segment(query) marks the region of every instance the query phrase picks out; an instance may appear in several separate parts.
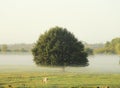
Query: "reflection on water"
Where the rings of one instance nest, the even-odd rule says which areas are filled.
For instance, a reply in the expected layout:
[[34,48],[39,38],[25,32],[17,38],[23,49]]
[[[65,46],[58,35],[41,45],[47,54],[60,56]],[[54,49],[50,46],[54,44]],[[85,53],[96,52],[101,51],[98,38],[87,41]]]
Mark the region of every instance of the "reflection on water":
[[[88,57],[89,61],[89,66],[85,67],[67,67],[65,68],[67,72],[73,72],[88,73],[92,73],[96,72],[101,73],[120,73],[120,65],[119,63],[120,57],[116,55],[93,55],[95,56],[90,56]],[[8,54],[10,55],[6,54],[0,54],[0,69],[15,69],[20,70],[21,68],[21,70],[25,69],[23,70],[39,71],[47,70],[48,71],[61,71],[61,68],[51,68],[47,69],[49,68],[36,67],[35,63],[33,61],[33,56],[29,54],[25,55],[18,55]]]

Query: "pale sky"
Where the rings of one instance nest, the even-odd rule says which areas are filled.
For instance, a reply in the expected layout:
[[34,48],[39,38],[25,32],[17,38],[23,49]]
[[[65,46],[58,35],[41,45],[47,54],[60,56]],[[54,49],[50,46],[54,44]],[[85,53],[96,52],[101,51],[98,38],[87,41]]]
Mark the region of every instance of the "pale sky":
[[116,37],[120,37],[120,0],[0,0],[0,44],[4,44],[25,43],[35,43],[39,36],[39,35],[43,33],[51,27],[58,26],[65,28],[66,28],[70,31],[80,40],[84,41],[88,43],[104,43]]

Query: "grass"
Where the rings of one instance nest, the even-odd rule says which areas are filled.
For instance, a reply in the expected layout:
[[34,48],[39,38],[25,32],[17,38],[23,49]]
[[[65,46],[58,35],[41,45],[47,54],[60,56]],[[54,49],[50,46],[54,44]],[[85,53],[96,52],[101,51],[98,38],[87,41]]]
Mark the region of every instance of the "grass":
[[[0,88],[97,88],[97,86],[109,86],[111,88],[120,88],[120,74],[85,74],[65,72],[66,73],[52,72],[9,72],[7,73],[0,73]],[[44,77],[48,77],[49,80],[48,81],[46,84],[42,83],[42,80]]]

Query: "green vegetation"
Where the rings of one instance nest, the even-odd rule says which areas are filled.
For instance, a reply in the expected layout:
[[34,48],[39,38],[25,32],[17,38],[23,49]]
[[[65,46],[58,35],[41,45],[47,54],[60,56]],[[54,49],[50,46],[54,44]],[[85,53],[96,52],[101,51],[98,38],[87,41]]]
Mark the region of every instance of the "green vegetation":
[[94,51],[93,53],[93,49],[89,48],[85,48],[85,52],[89,53],[87,54],[89,55],[93,55]]
[[53,27],[55,28],[51,28],[51,29],[40,36],[39,39],[32,50],[34,58],[34,60],[37,65],[50,66],[66,66],[77,65],[81,65],[85,66],[88,65],[87,54],[84,50],[84,46],[81,42],[76,39],[72,33],[67,31],[67,29],[59,27]]
[[4,44],[3,46],[2,44],[1,51],[3,52],[7,52],[8,48],[6,44]]
[[120,38],[114,38],[114,40],[113,38],[111,42],[106,42],[105,46],[102,48],[95,49],[95,53],[99,53],[112,54],[120,54]]
[[29,53],[30,53],[33,46],[33,44],[4,44],[0,45],[0,52],[5,53],[26,53],[24,52]]
[[[89,44],[85,43],[84,46],[85,44],[85,52],[89,53],[88,54],[88,55],[95,54],[120,54],[120,38],[115,38],[109,42],[107,42],[104,44]],[[32,47],[35,45],[31,44],[14,44],[6,45],[8,44],[4,44],[0,45],[0,52],[7,53],[5,52],[10,53],[26,53],[24,52],[30,53],[32,49]]]
[[[70,73],[44,73],[32,72],[26,73],[20,72],[22,73],[18,73],[14,72],[16,73],[0,73],[0,88],[97,88],[98,86],[100,87],[105,86],[109,86],[111,88],[120,88],[120,74],[86,74]],[[42,79],[45,77],[49,78],[48,79],[48,82],[46,84],[42,83]]]

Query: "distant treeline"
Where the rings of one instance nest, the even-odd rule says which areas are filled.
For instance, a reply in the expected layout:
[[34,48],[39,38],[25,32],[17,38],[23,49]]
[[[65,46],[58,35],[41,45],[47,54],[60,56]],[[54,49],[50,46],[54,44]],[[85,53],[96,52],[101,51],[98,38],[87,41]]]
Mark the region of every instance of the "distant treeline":
[[10,45],[5,44],[1,44],[0,47],[0,52],[31,52],[31,51],[33,44],[8,44]]
[[99,54],[97,53],[101,54],[99,53],[104,54],[120,54],[120,38],[116,38],[112,39],[109,43],[109,41],[105,43],[104,47],[102,48],[100,48],[94,49],[94,53],[97,54],[95,53]]
[[[0,52],[31,52],[31,50],[34,44],[1,44],[0,47]],[[89,54],[93,54],[95,48],[96,49],[104,47],[104,44],[90,44],[84,43],[85,47],[85,51]]]
[[[112,39],[112,40],[107,42],[104,44],[88,44],[84,42],[83,43],[85,46],[85,50],[89,55],[94,54],[120,54],[120,38],[116,38]],[[31,50],[34,44],[8,44],[10,45],[5,44],[1,44],[0,47],[0,52],[31,52]]]

